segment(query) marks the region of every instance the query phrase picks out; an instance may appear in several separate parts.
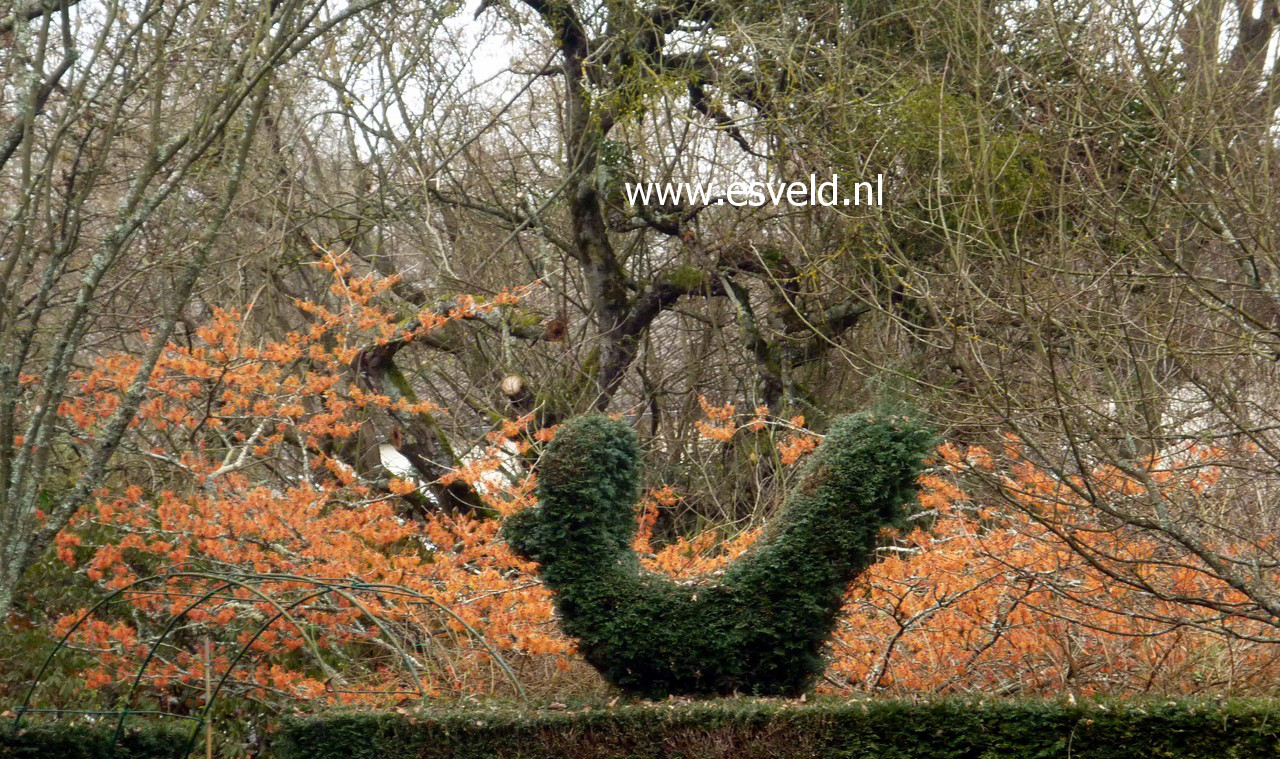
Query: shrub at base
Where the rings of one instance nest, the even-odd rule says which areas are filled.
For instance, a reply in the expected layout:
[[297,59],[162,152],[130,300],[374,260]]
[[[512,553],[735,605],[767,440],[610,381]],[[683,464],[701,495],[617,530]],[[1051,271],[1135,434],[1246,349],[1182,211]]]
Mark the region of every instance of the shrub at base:
[[267,754],[273,759],[574,759],[812,759],[1062,759],[1252,759],[1280,756],[1280,709],[1274,701],[1200,701],[1082,702],[947,700],[931,702],[820,700],[803,704],[776,700],[730,699],[679,704],[644,704],[575,711],[542,711],[526,709],[454,709],[412,713],[331,713],[320,717],[286,720]]
[[927,430],[902,418],[847,417],[838,421],[813,455],[769,530],[748,553],[733,562],[716,584],[682,585],[642,569],[630,543],[637,527],[634,512],[640,468],[636,438],[629,426],[594,415],[565,424],[549,447],[539,470],[539,506],[513,515],[504,526],[504,536],[518,553],[540,564],[543,581],[553,592],[564,632],[578,639],[580,653],[610,681],[627,692],[656,698],[672,694],[723,694],[796,695],[806,690],[823,669],[822,655],[850,581],[873,561],[878,530],[901,520],[904,505],[914,494],[916,476],[934,437]]
[[10,729],[11,720],[6,718],[0,726],[0,759],[170,759],[177,756],[185,756],[190,731],[167,726],[143,725],[126,729],[116,743],[113,724],[105,727],[55,722],[27,727],[15,732]]

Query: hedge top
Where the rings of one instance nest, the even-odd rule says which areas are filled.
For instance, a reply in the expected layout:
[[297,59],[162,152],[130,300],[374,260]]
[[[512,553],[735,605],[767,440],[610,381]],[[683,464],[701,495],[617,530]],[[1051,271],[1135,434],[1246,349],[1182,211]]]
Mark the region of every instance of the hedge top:
[[1242,701],[1158,700],[1067,703],[1063,701],[948,699],[929,701],[822,699],[805,703],[767,699],[726,699],[688,703],[670,702],[561,711],[514,708],[432,710],[417,714],[351,713],[290,720],[281,728],[269,755],[277,759],[325,759],[517,757],[528,759],[592,759],[596,757],[722,757],[729,759],[823,757],[858,759],[1085,759],[1251,759],[1280,756],[1280,703],[1270,700]]

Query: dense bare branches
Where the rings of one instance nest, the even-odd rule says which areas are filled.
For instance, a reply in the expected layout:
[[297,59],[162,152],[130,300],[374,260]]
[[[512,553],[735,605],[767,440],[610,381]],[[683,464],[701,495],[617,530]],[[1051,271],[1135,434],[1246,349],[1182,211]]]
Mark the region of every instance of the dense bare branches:
[[[4,232],[0,242],[0,495],[0,612],[8,608],[17,579],[101,481],[135,413],[151,371],[180,318],[234,207],[275,73],[328,31],[377,1],[365,0],[333,11],[323,3],[282,2],[238,4],[219,10],[158,2],[109,6],[73,19],[65,4],[59,15],[34,13],[13,23],[14,46],[3,62],[18,86],[0,164],[10,200],[4,207]],[[91,346],[120,336],[143,357],[134,381],[110,420],[90,440],[65,427],[57,412]],[[153,299],[157,308],[133,310],[120,302],[132,298]],[[176,214],[172,198],[184,194],[190,215]],[[149,331],[141,339],[124,337],[138,328],[130,319],[140,319]],[[190,237],[171,259],[164,248],[181,244],[174,233]],[[160,219],[173,226],[170,235],[155,235]]]
[[[170,337],[185,339],[220,305],[242,308],[246,332],[267,337],[304,329],[311,317],[296,305],[332,297],[316,269],[330,253],[392,281],[379,302],[405,322],[535,282],[518,303],[468,314],[419,339],[362,345],[347,378],[363,390],[398,399],[431,401],[448,412],[369,414],[356,441],[330,442],[326,453],[373,482],[406,465],[427,487],[404,511],[478,508],[475,489],[441,482],[507,417],[530,415],[543,427],[588,409],[621,413],[646,434],[656,479],[686,484],[689,495],[663,514],[660,531],[760,519],[776,500],[781,472],[769,436],[743,434],[714,445],[697,435],[701,396],[823,425],[831,416],[873,401],[927,413],[954,439],[1000,451],[1016,437],[1021,455],[1060,484],[1060,510],[1034,511],[1000,468],[971,471],[975,491],[1024,513],[1120,586],[1196,610],[1196,625],[1233,631],[1232,619],[1280,623],[1275,550],[1280,459],[1275,368],[1280,345],[1276,199],[1277,3],[1239,0],[884,3],[536,0],[484,3],[471,11],[422,2],[391,10],[371,1],[338,9],[311,2],[189,4],[144,0],[122,4],[19,4],[0,25],[15,44],[0,56],[7,75],[0,106],[0,211],[0,469],[6,534],[23,536],[6,555],[4,589],[97,482],[141,459],[111,454],[127,433],[133,394],[124,395],[112,433],[89,438],[56,418],[75,371],[107,347],[148,358]],[[738,207],[709,200],[637,204],[626,183],[807,179],[811,173],[852,182],[883,175],[884,206]],[[1152,556],[1125,557],[1091,538],[1102,532],[1158,546],[1159,560],[1225,583],[1239,597],[1183,592],[1144,575]],[[1186,468],[1221,472],[1211,489],[1195,490],[1173,474]]]

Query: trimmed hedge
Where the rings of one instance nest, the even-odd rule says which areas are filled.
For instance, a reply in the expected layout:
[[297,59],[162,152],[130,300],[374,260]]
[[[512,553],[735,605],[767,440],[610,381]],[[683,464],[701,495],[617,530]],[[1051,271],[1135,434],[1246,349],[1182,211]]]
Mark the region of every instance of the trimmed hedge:
[[765,533],[750,551],[731,563],[717,583],[682,584],[643,569],[632,548],[640,464],[636,437],[628,425],[600,416],[581,417],[564,425],[552,442],[538,468],[538,506],[513,515],[503,526],[503,534],[517,553],[540,564],[541,579],[553,591],[559,620],[565,633],[577,639],[580,654],[623,692],[659,698],[672,694],[800,695],[824,670],[823,655],[851,580],[874,561],[878,532],[885,525],[900,524],[924,456],[934,442],[931,432],[905,418],[862,415],[838,419],[818,449],[807,459],[798,482]]
[[851,759],[1120,759],[1174,757],[1182,759],[1249,759],[1280,756],[1280,704],[1272,701],[1201,702],[1197,701],[1082,703],[1077,705],[1042,701],[820,701],[807,704],[738,699],[713,702],[667,703],[560,712],[476,709],[422,714],[355,713],[287,721],[275,737],[270,755],[278,759],[404,759],[517,757],[523,759],[584,759],[598,757],[734,757],[845,757]]
[[[483,758],[554,759],[720,757],[727,759],[830,757],[853,759],[1126,759],[1250,759],[1280,756],[1280,701],[1225,701],[1084,702],[943,700],[930,702],[821,700],[807,703],[746,698],[696,702],[669,702],[558,711],[475,707],[402,714],[350,712],[286,720],[274,735],[263,759],[478,759]],[[112,731],[65,723],[48,723],[19,731],[0,730],[0,758],[44,759],[172,759],[181,755],[188,733],[165,725],[128,730],[118,747],[111,747]]]
[[189,729],[181,730],[166,726],[146,726],[126,728],[119,745],[113,745],[114,728],[99,728],[86,725],[51,722],[22,728],[16,734],[12,731],[10,720],[0,724],[0,759],[173,759],[186,756],[184,750],[190,735]]

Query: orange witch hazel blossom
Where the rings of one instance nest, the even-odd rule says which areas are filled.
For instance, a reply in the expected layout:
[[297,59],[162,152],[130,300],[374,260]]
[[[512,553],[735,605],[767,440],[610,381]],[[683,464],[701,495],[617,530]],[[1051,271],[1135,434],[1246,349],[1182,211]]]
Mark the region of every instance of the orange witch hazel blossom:
[[[124,460],[163,477],[120,477],[56,541],[57,556],[108,590],[121,590],[144,577],[170,573],[135,589],[76,629],[70,642],[96,656],[85,682],[95,687],[127,683],[173,615],[186,613],[143,674],[144,691],[183,702],[204,687],[201,640],[212,639],[214,673],[231,670],[229,689],[260,701],[314,701],[387,706],[419,691],[435,697],[513,693],[510,674],[543,695],[599,685],[555,625],[551,601],[533,565],[514,555],[498,537],[500,520],[433,512],[406,518],[405,499],[420,498],[421,483],[399,475],[376,483],[361,477],[340,453],[371,406],[407,413],[439,412],[432,404],[384,397],[357,386],[349,369],[361,348],[393,340],[410,341],[521,293],[479,304],[461,298],[449,313],[396,316],[376,305],[391,280],[355,275],[343,258],[327,258],[337,305],[301,304],[311,324],[276,341],[252,342],[235,310],[217,310],[191,346],[171,345],[156,370]],[[1012,439],[1001,453],[944,444],[922,484],[915,527],[887,539],[882,559],[850,588],[822,688],[835,691],[1055,693],[1068,686],[1084,692],[1194,691],[1203,687],[1262,688],[1280,673],[1280,650],[1249,639],[1256,630],[1245,620],[1228,620],[1238,637],[1217,636],[1186,611],[1107,580],[1084,563],[1053,530],[1025,514],[1058,513],[1101,551],[1128,558],[1176,597],[1178,589],[1231,596],[1204,573],[1159,561],[1159,547],[1122,531],[1098,529],[1070,510],[1063,486],[1022,459]],[[446,477],[471,485],[493,511],[506,516],[533,505],[536,475],[521,466],[555,435],[525,417],[496,424],[484,449]],[[716,573],[758,539],[758,526],[726,537],[721,529],[655,546],[654,532],[661,511],[678,503],[681,493],[665,485],[646,491],[639,506],[635,549],[648,569],[693,581]],[[700,430],[710,444],[723,444],[744,432],[772,435],[784,466],[800,461],[819,439],[799,417],[779,420],[762,407],[745,414],[704,400]],[[136,362],[111,356],[77,378],[81,390],[59,411],[88,437],[109,413]],[[1211,452],[1191,451],[1182,470],[1177,461],[1152,462],[1164,485],[1205,492],[1216,485]],[[983,504],[962,486],[972,470],[1004,479],[1025,510]],[[343,593],[317,591],[318,579],[347,583]],[[1134,484],[1117,473],[1110,483],[1121,494]],[[69,615],[53,632],[65,633],[78,615]],[[253,582],[223,582],[239,573]]]
[[[1267,692],[1280,670],[1280,646],[1269,642],[1265,625],[1243,618],[1223,618],[1165,598],[1216,597],[1227,603],[1245,600],[1207,571],[1169,560],[1167,549],[1136,531],[1096,523],[1083,508],[1072,508],[1071,489],[1006,450],[1005,489],[1023,501],[1019,510],[988,506],[971,498],[957,484],[968,471],[998,472],[999,463],[985,448],[942,446],[937,471],[922,478],[920,502],[929,523],[906,533],[850,593],[829,672],[832,685],[903,692],[949,692],[1044,693],[1068,687],[1082,693],[1198,692],[1228,688],[1243,692]],[[1194,466],[1183,467],[1171,460],[1152,462],[1158,482],[1204,492],[1221,474],[1197,451]],[[1102,574],[1063,538],[1086,542],[1090,553],[1141,572],[1154,595]],[[1106,497],[1121,498],[1135,487],[1133,479],[1116,476]],[[1029,516],[1036,513],[1055,516],[1037,521]]]
[[[98,665],[85,676],[95,684],[124,683],[174,614],[186,615],[146,669],[143,686],[185,697],[205,676],[200,653],[191,641],[213,639],[214,671],[223,672],[243,645],[251,654],[234,668],[230,686],[255,698],[326,699],[356,703],[401,698],[419,683],[431,696],[506,688],[491,655],[557,658],[571,651],[549,623],[550,604],[542,587],[526,578],[527,567],[493,538],[499,523],[437,514],[409,520],[399,499],[418,491],[419,484],[397,476],[375,483],[361,478],[340,453],[359,430],[362,413],[372,405],[406,414],[437,412],[434,404],[382,397],[357,386],[350,368],[361,348],[393,340],[410,342],[451,321],[463,319],[519,296],[507,293],[484,304],[463,298],[446,314],[419,313],[408,324],[375,304],[391,280],[354,276],[342,257],[328,259],[338,305],[300,304],[311,324],[276,341],[250,342],[238,312],[218,309],[191,346],[171,344],[155,370],[123,462],[145,465],[149,476],[99,490],[94,501],[57,540],[57,555],[109,591],[131,590],[75,631],[71,643],[97,652]],[[59,411],[90,436],[128,382],[134,361],[111,356],[77,378],[81,391]],[[398,590],[316,594],[314,579],[395,586]],[[485,496],[507,510],[519,508],[528,489],[520,484]],[[483,479],[497,447],[453,477]],[[219,578],[251,575],[252,582],[227,583]],[[59,633],[69,630],[77,614],[61,619]],[[133,587],[140,579],[166,573],[164,578]]]
[[[1083,693],[1192,693],[1208,691],[1268,692],[1280,671],[1280,649],[1264,625],[1241,617],[1216,625],[1215,615],[1144,593],[1098,572],[1054,530],[1069,530],[1073,540],[1088,541],[1093,552],[1142,569],[1146,581],[1166,598],[1200,597],[1245,600],[1208,572],[1168,561],[1163,548],[1147,536],[1091,521],[1066,486],[1022,458],[1017,440],[1010,438],[998,457],[981,446],[940,445],[933,468],[921,477],[916,527],[888,537],[881,559],[850,587],[820,691],[880,691],[899,694],[980,692],[1050,694],[1069,687]],[[747,531],[724,543],[711,533],[675,543],[646,564],[652,569],[678,575],[712,573],[748,548],[759,532]],[[1219,451],[1195,445],[1177,454],[1150,461],[1152,479],[1163,486],[1204,495],[1220,480]],[[725,442],[744,429],[759,431],[767,409],[739,421],[732,407],[702,402],[710,420],[701,430],[710,441]],[[804,430],[802,417],[777,424],[779,457],[789,466],[813,449],[818,437]],[[999,477],[1022,509],[979,501],[961,486],[971,473]],[[1112,487],[1111,497],[1123,497],[1139,486],[1132,477],[1102,471],[1097,478]],[[1059,514],[1054,521],[1037,521],[1028,514]]]

